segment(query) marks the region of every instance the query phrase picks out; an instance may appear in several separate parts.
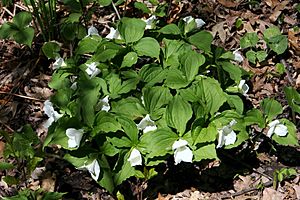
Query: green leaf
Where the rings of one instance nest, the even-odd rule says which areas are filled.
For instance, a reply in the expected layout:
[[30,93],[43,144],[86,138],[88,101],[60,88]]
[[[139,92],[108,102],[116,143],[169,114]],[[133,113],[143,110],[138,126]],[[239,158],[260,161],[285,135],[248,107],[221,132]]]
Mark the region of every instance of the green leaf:
[[6,170],[13,169],[15,166],[13,164],[5,162],[0,162],[0,170]]
[[65,19],[64,23],[73,23],[80,22],[80,17],[81,19],[82,15],[81,13],[72,13]]
[[117,116],[117,121],[121,124],[122,128],[123,129],[125,133],[129,138],[132,142],[133,144],[137,144],[138,142],[138,130],[136,125],[134,121],[126,117],[122,116]]
[[189,82],[180,70],[176,69],[169,69],[167,75],[165,82],[165,85],[173,89],[177,89],[185,87],[189,84]]
[[135,42],[139,40],[143,37],[145,28],[146,27],[146,23],[140,19],[135,18],[131,18],[123,17],[120,22],[118,28],[119,32],[123,39],[124,38],[126,43],[130,43]]
[[276,26],[272,26],[268,28],[264,31],[263,35],[264,33],[264,38],[268,40],[272,38],[273,37],[281,35],[280,29]]
[[132,97],[127,97],[129,98],[124,98],[116,102],[112,102],[112,109],[111,111],[115,113],[119,113],[123,115],[125,115],[131,119],[135,119],[139,117],[142,117],[147,114],[147,113],[144,108],[141,104],[141,102],[139,99]]
[[6,39],[10,37],[12,37],[13,33],[14,35],[15,30],[13,30],[11,26],[7,23],[4,23],[0,28],[0,39]]
[[207,144],[199,148],[195,151],[193,151],[194,159],[192,160],[196,161],[199,161],[209,159],[218,159],[216,152],[216,149],[215,144]]
[[231,108],[235,109],[239,114],[242,114],[244,110],[244,104],[242,99],[237,95],[227,95],[227,101]]
[[97,115],[95,121],[94,127],[93,130],[93,134],[94,136],[100,132],[104,132],[106,133],[111,132],[115,132],[119,130],[122,130],[121,126],[117,121],[114,115],[110,113],[104,111],[100,111]]
[[13,35],[14,40],[18,43],[28,45],[30,47],[31,47],[34,36],[34,29],[31,27],[27,27],[25,28],[21,30],[20,30]]
[[121,183],[130,177],[135,175],[135,171],[134,166],[133,168],[128,160],[127,162],[128,156],[129,158],[128,152],[124,157],[124,162],[121,169],[118,173],[115,174],[114,178],[114,182],[116,186],[120,185]]
[[300,95],[295,88],[291,87],[285,87],[284,90],[285,95],[289,105],[293,111],[299,113],[300,115]]
[[268,44],[271,49],[278,54],[281,54],[285,52],[288,46],[288,40],[287,36],[279,35],[274,37],[273,37],[269,39],[268,40]]
[[97,103],[99,99],[99,92],[101,88],[100,81],[101,83],[101,79],[96,77],[90,79],[84,76],[81,76],[78,80],[78,90],[79,102],[81,106],[82,116],[84,123],[91,127],[93,126],[95,115],[95,111],[94,107]]
[[231,62],[224,61],[220,63],[222,67],[222,69],[228,73],[231,79],[235,81],[235,82],[239,82],[241,80],[242,72],[241,68],[231,63]]
[[190,104],[179,95],[177,95],[173,97],[173,98],[169,103],[166,110],[166,118],[167,124],[171,127],[175,128],[178,130],[179,134],[183,134],[185,132],[187,123],[191,118],[193,114],[193,112]]
[[143,3],[141,2],[135,2],[134,5],[134,7],[140,10],[144,13],[151,13],[150,9]]
[[297,131],[296,127],[293,123],[286,119],[282,119],[281,118],[280,123],[282,123],[286,126],[288,130],[288,134],[285,136],[281,137],[274,133],[272,136],[272,139],[279,144],[287,146],[300,146],[298,140],[296,133]]
[[97,0],[100,5],[103,6],[107,6],[111,4],[112,2],[112,0]]
[[66,193],[52,192],[46,192],[45,195],[44,195],[42,200],[58,200],[62,199],[63,195],[67,194]]
[[59,50],[60,52],[60,47],[58,43],[56,42],[47,42],[43,44],[42,49],[43,52],[45,56],[49,58],[56,59],[58,57],[60,57]]
[[19,28],[17,29],[23,29],[27,26],[29,25],[29,24],[32,20],[32,18],[31,13],[27,12],[26,12],[22,11],[24,12],[20,12],[15,15],[13,19],[13,23]]
[[231,149],[236,147],[240,145],[249,138],[248,132],[245,130],[240,130],[240,131],[237,135],[237,139],[234,144],[223,147],[226,149]]
[[196,145],[200,143],[205,143],[212,142],[216,140],[217,132],[217,130],[215,126],[214,125],[210,125],[206,128],[203,128],[199,127],[195,128],[192,132],[192,136],[194,141],[194,144],[192,145]]
[[145,37],[138,41],[138,43],[133,46],[134,50],[136,51],[139,56],[147,56],[155,58],[159,58],[160,48],[160,46],[156,39],[149,37]]
[[100,177],[98,183],[107,190],[111,193],[113,193],[115,186],[113,178],[113,174],[110,167],[108,162],[105,156],[103,155],[102,154],[101,159],[97,160],[99,161],[100,168],[101,166],[100,173]]
[[65,156],[64,154],[64,159],[73,165],[78,168],[84,166],[84,165],[88,160],[89,159],[88,156],[78,157],[74,156],[70,154],[66,154]]
[[61,69],[57,70],[52,74],[52,78],[50,84],[49,82],[49,87],[56,90],[63,89],[70,86],[70,81],[68,77],[69,76],[73,74],[71,73],[70,73],[65,70],[62,69],[60,70]]
[[159,156],[163,156],[167,154],[172,152],[172,146],[174,142],[178,139],[178,135],[171,131],[167,129],[158,129],[155,131],[146,133],[141,136],[139,145],[138,146],[143,152],[144,153],[142,154],[147,153],[147,158],[151,158]]
[[266,52],[262,50],[263,51],[257,51],[256,53],[256,57],[260,63],[261,62],[264,61],[268,55]]
[[180,35],[181,33],[181,32],[177,25],[175,24],[169,24],[163,27],[159,30],[157,31],[160,33],[165,34],[176,35]]
[[244,122],[246,126],[254,124],[258,124],[258,125],[260,128],[264,128],[265,126],[265,120],[261,111],[257,109],[253,109],[249,111],[246,114],[245,119],[244,117]]
[[25,137],[24,134],[20,133],[16,133],[14,134],[13,143],[13,147],[16,155],[20,158],[33,158],[34,156],[34,150],[32,146],[32,141],[28,140],[29,139]]
[[273,99],[267,98],[263,100],[260,105],[262,110],[264,114],[267,118],[268,121],[270,121],[274,119],[278,115],[282,113],[283,111],[281,104],[277,101]]
[[[180,90],[180,93],[182,97],[188,101],[193,102],[199,102],[200,104],[205,110],[204,112],[208,114],[209,113],[213,116],[219,109],[227,99],[226,94],[225,94],[220,86],[219,82],[214,79],[206,77],[200,77],[200,80],[196,82],[191,86],[189,88]],[[215,100],[217,99],[218,101]]]
[[154,64],[146,64],[148,65],[144,65],[139,72],[139,74],[144,82],[147,82],[146,86],[153,86],[154,84],[162,82],[166,77],[166,71],[162,69],[163,68],[158,65]]
[[209,32],[205,31],[201,31],[189,37],[188,40],[191,44],[195,45],[198,49],[202,50],[208,53],[211,52],[211,45],[213,40],[213,36]]
[[78,46],[75,51],[75,53],[80,55],[88,53],[94,53],[99,45],[102,39],[98,36],[92,36],[90,37],[86,37],[81,40],[78,44]]
[[136,89],[136,85],[138,84],[139,80],[135,78],[129,79],[125,81],[122,82],[122,81],[118,76],[117,74],[112,74],[108,81],[110,96],[111,98],[115,98],[119,96],[121,94],[127,93],[132,90],[135,89]]
[[137,53],[134,52],[131,52],[127,53],[124,57],[124,58],[122,62],[121,68],[130,67],[135,64],[137,63],[138,57]]
[[254,64],[256,64],[256,52],[252,50],[250,50],[246,52],[246,56],[249,61]]
[[256,33],[254,32],[250,33],[247,33],[241,38],[240,43],[241,48],[255,47],[257,43],[259,40],[259,39]]
[[180,62],[185,75],[187,78],[187,80],[192,81],[198,73],[199,69],[200,66],[204,64],[205,60],[205,57],[202,55],[194,51],[190,51],[180,56]]
[[172,98],[172,96],[168,88],[159,86],[154,86],[156,87],[149,87],[143,88],[143,91],[142,91],[144,99],[145,107],[147,111],[151,114],[155,113],[155,112],[163,106],[168,104],[169,102]]

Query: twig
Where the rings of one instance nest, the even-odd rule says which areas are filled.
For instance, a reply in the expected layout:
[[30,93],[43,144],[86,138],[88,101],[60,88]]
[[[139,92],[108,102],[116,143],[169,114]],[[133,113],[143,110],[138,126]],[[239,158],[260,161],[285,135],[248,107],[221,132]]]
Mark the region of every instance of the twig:
[[7,9],[6,7],[2,7],[2,9],[6,11],[7,13],[13,17],[14,17],[14,14]]
[[14,133],[15,131],[10,127],[6,124],[0,120],[0,123],[7,129],[11,132]]
[[[258,190],[258,188],[256,187],[249,187],[251,188],[247,188],[243,190],[237,192],[230,195],[220,197],[222,198],[220,199],[226,199],[242,195],[249,192],[256,190]],[[273,183],[273,181],[269,181],[265,183],[263,183],[264,188],[265,187],[268,187],[272,185]]]
[[292,78],[289,69],[290,71],[290,66],[288,65],[284,59],[280,59],[280,61],[285,67],[285,71],[287,75],[288,80],[292,86],[293,84],[294,86],[294,82]]
[[0,91],[0,94],[12,95],[15,96],[26,99],[38,101],[45,101],[43,100],[32,97],[25,96],[23,95],[15,94],[13,93]]
[[113,9],[114,9],[116,13],[119,20],[121,19],[121,17],[113,1],[112,3]]

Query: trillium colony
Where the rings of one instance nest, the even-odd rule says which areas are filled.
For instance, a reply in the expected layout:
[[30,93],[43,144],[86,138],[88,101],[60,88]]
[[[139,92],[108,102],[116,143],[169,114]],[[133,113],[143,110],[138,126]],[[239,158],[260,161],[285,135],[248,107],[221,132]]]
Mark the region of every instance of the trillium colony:
[[295,125],[286,119],[276,120],[283,110],[280,103],[276,112],[270,109],[275,104],[273,99],[268,99],[257,108],[250,109],[244,106],[243,100],[250,90],[246,82],[250,75],[237,64],[244,60],[238,51],[228,53],[223,49],[211,45],[213,37],[209,32],[201,30],[205,23],[203,20],[188,16],[181,20],[176,24],[170,24],[160,27],[159,17],[152,15],[146,20],[124,17],[110,29],[110,33],[105,37],[100,36],[97,29],[91,26],[74,51],[74,56],[63,61],[58,58],[50,86],[56,93],[49,101],[45,101],[44,111],[48,118],[45,125],[49,132],[43,146],[58,145],[67,150],[64,158],[73,164],[76,168],[89,171],[94,180],[111,192],[124,181],[133,176],[145,180],[151,179],[150,172],[155,175],[156,166],[165,164],[168,159],[176,165],[184,163],[196,163],[205,160],[219,159],[216,152],[222,149],[237,148],[252,136],[252,125],[259,126],[268,137],[283,145],[298,145],[295,135]]

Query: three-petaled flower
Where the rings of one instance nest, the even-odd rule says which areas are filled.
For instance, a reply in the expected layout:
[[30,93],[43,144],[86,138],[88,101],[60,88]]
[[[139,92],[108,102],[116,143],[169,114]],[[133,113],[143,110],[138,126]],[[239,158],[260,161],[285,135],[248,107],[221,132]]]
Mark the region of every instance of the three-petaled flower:
[[110,109],[109,100],[109,96],[108,95],[106,96],[102,99],[100,100],[100,104],[101,110],[108,112]]
[[186,16],[188,17],[184,17],[183,20],[187,25],[193,21],[194,20],[195,20],[196,26],[196,28],[200,28],[204,25],[206,24],[202,19],[198,18],[195,19],[191,16]]
[[246,81],[245,80],[241,80],[239,83],[238,88],[244,96],[245,95],[246,95],[249,90],[249,86],[245,83]]
[[229,124],[219,129],[218,130],[218,144],[216,148],[220,148],[224,145],[229,145],[234,144],[237,138],[236,133],[232,130],[232,126],[233,126],[237,123],[236,120],[233,119]]
[[142,19],[146,24],[145,30],[150,29],[152,29],[154,25],[155,19],[156,21],[156,16],[154,15],[149,18],[147,19]]
[[121,38],[120,34],[118,30],[113,28],[114,27],[110,27],[110,33],[104,38],[111,39],[121,39]]
[[91,163],[87,165],[85,164],[81,167],[77,168],[80,169],[87,169],[91,175],[94,180],[97,181],[99,177],[100,173],[100,167],[98,162],[97,159],[94,159]]
[[192,163],[193,155],[193,154],[191,150],[188,146],[188,142],[186,140],[180,139],[179,140],[174,142],[172,146],[172,148],[174,151],[174,157],[175,165],[179,164],[182,160],[184,162],[188,162]]
[[44,107],[43,109],[45,113],[49,118],[48,119],[44,124],[45,129],[46,128],[49,128],[54,121],[56,122],[57,120],[63,116],[63,114],[59,114],[58,112],[54,110],[52,103],[48,100],[47,99],[44,103]]
[[142,165],[142,157],[140,151],[135,148],[131,151],[131,153],[128,159],[128,160],[130,163],[132,167],[139,165]]
[[66,130],[66,134],[68,138],[68,147],[71,148],[78,148],[80,144],[80,142],[82,138],[84,131],[83,129],[78,129],[78,130],[74,128],[69,128]]
[[157,128],[157,126],[156,126],[154,121],[152,120],[151,119],[149,114],[148,114],[139,122],[141,123],[137,124],[137,128],[140,130],[143,130],[143,133],[147,133],[147,132],[156,130]]
[[88,28],[88,35],[86,37],[92,36],[95,35],[99,36],[98,30],[92,25],[92,26]]
[[282,137],[287,135],[288,131],[287,127],[278,120],[275,120],[271,122],[267,125],[270,127],[267,133],[268,138],[269,137],[273,137],[272,136],[274,132],[275,134]]
[[89,64],[86,64],[87,68],[85,71],[86,71],[86,72],[90,77],[91,78],[92,78],[98,75],[101,71],[101,70],[97,68],[98,63],[94,62],[93,62]]
[[56,60],[53,64],[53,69],[57,69],[61,67],[66,67],[67,66],[66,63],[65,63],[63,58],[59,57],[57,58],[56,59]]

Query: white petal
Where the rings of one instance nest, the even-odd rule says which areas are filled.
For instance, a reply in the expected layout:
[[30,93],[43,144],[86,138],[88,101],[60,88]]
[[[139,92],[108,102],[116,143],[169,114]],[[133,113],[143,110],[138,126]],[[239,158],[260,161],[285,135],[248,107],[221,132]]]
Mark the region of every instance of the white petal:
[[137,128],[140,130],[143,130],[143,133],[147,133],[147,132],[156,130],[157,128],[154,121],[152,120],[151,119],[149,114],[148,114],[139,122],[141,123],[137,124]]
[[218,131],[218,143],[216,148],[221,148],[225,143],[225,138],[223,132],[223,131],[224,130],[220,129]]
[[77,82],[74,82],[71,86],[70,88],[73,90],[77,90]]
[[85,165],[85,167],[89,172],[94,180],[97,181],[99,177],[100,173],[100,167],[98,161],[95,159],[93,162],[88,165]]
[[101,106],[102,106],[101,110],[103,110],[107,112],[110,110],[109,100],[109,96],[105,96],[102,100],[101,98]]
[[234,126],[237,122],[234,118],[229,124],[230,127]]
[[98,63],[94,62],[93,62],[89,64],[87,64],[86,63],[87,69],[85,70],[88,75],[90,75],[91,79],[92,78],[98,75],[101,71],[101,70],[97,68]]
[[238,62],[243,62],[244,59],[238,50],[237,50],[233,52],[234,56],[234,60]]
[[288,131],[287,127],[286,126],[282,124],[278,124],[277,126],[276,124],[275,131],[274,129],[275,134],[282,137],[287,135]]
[[68,140],[68,147],[71,148],[78,148],[80,144],[80,142],[82,138],[84,131],[83,129],[79,129],[79,130],[73,128],[69,128],[66,130],[66,134],[69,139]]
[[271,126],[268,131],[267,133],[267,137],[271,137],[273,135],[275,128],[275,126]]
[[54,110],[53,105],[49,100],[46,100],[44,103],[44,107],[43,109],[45,113],[49,118],[44,125],[45,128],[49,128],[54,121],[56,121],[63,116],[63,114],[59,114],[58,112]]
[[148,29],[152,29],[153,27],[153,23],[156,19],[156,16],[154,15],[149,18],[145,20],[143,18],[143,20],[146,24],[145,30],[146,29],[147,30]]
[[249,89],[249,87],[245,82],[245,80],[241,80],[238,86],[238,88],[242,91],[243,95],[246,95]]
[[54,119],[55,118],[51,117],[49,118],[48,118],[46,122],[43,124],[44,128],[47,128],[45,129],[49,128],[54,121]]
[[92,26],[88,28],[88,36],[97,35],[99,36],[98,30],[93,26]]
[[131,153],[129,158],[128,159],[128,160],[131,164],[131,166],[142,165],[142,160],[141,153],[135,148],[134,148]]
[[189,144],[188,143],[186,140],[180,139],[179,140],[174,142],[172,146],[172,150],[175,150],[181,147],[183,147]]
[[63,58],[59,57],[60,58],[56,58],[56,60],[53,64],[53,69],[56,69],[62,67],[66,67],[67,66],[66,63],[65,63]]
[[225,143],[223,143],[227,146],[228,145],[234,144],[237,138],[236,133],[233,131],[230,132],[230,133],[224,136]]
[[105,37],[108,39],[121,39],[121,37],[119,31],[115,29],[112,27],[110,27],[110,33]]
[[279,124],[280,124],[279,120],[275,120],[271,122],[267,125],[270,127],[274,127]]
[[49,100],[46,100],[44,103],[43,112],[44,110],[44,112],[48,117],[52,117],[52,114],[54,110],[53,105]]
[[144,98],[145,97],[141,96],[141,102],[144,107],[145,105],[145,103]]
[[185,24],[189,24],[194,18],[191,16],[187,16],[183,18],[183,21],[187,23]]
[[206,24],[202,19],[198,18],[196,20],[195,18],[196,26],[197,28],[201,28],[202,26]]
[[175,165],[179,164],[182,160],[184,162],[188,162],[192,163],[193,155],[192,151],[186,146],[182,146],[184,147],[177,148],[174,153],[174,157]]

